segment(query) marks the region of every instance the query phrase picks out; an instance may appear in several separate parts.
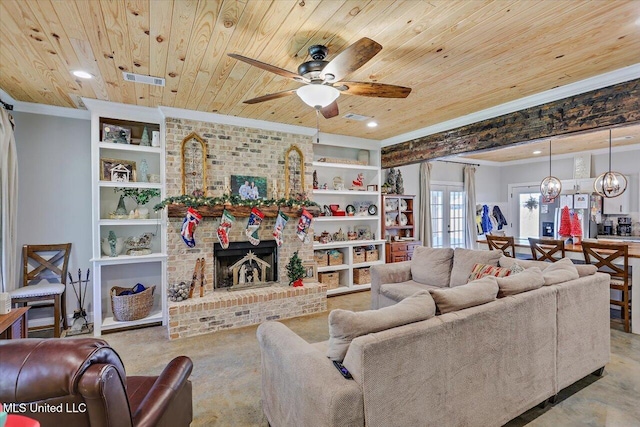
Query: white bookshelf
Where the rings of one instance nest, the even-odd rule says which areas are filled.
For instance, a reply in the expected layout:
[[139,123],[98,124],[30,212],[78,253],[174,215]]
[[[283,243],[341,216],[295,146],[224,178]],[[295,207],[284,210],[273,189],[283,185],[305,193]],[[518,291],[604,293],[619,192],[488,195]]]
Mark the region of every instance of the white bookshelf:
[[[370,229],[372,236],[369,240],[334,241],[327,243],[314,242],[314,251],[339,250],[343,256],[343,263],[339,265],[322,266],[318,268],[318,272],[336,272],[339,276],[339,284],[338,288],[328,290],[328,295],[336,295],[370,288],[370,284],[354,284],[354,269],[369,267],[373,265],[384,263],[384,240],[381,240],[381,221],[380,190],[381,186],[380,149],[366,149],[369,153],[369,165],[318,161],[322,157],[354,160],[358,158],[360,148],[337,145],[332,146],[330,142],[322,145],[314,145],[314,160],[311,167],[317,174],[319,188],[313,190],[312,199],[322,207],[336,204],[344,211],[349,204],[356,208],[356,213],[352,216],[321,216],[314,219],[314,234],[318,236],[325,231],[332,234],[340,230],[344,233],[364,226]],[[378,252],[378,261],[354,263],[353,248],[360,246],[374,247]],[[358,174],[363,172],[365,191],[349,189],[356,178]],[[370,204],[375,204],[379,211],[372,215],[360,210]],[[333,189],[333,182],[335,177],[339,177],[343,181],[344,189]],[[328,188],[323,189],[325,182]],[[373,191],[370,186],[375,186]]]
[[[166,196],[165,187],[164,119],[157,109],[119,104],[94,100],[84,100],[91,113],[92,205],[92,244],[93,302],[94,336],[100,336],[102,332],[161,323],[167,325],[166,275],[166,215],[164,211],[154,212],[152,207]],[[114,286],[129,288],[135,286],[138,282],[147,287],[155,285],[153,307],[150,314],[144,318],[125,322],[115,320],[111,307],[110,289]],[[136,218],[114,219],[110,213],[115,211],[120,195],[117,188],[160,189],[160,197],[152,198],[144,207],[149,210],[150,218]],[[135,237],[147,232],[153,233],[151,254],[135,256],[126,254],[127,247],[116,258],[105,255],[102,250],[102,240],[108,237],[109,231],[114,231],[117,237]],[[102,141],[102,127],[104,123],[130,128],[134,137],[140,138],[142,130],[146,127],[151,141],[153,130],[160,132],[160,147],[146,146]],[[136,163],[137,180],[128,182],[113,182],[103,179],[101,159],[116,159]],[[142,182],[140,174],[140,165],[143,158],[148,163],[148,173],[159,176],[159,182]],[[135,209],[135,202],[125,197],[125,204],[127,211]]]

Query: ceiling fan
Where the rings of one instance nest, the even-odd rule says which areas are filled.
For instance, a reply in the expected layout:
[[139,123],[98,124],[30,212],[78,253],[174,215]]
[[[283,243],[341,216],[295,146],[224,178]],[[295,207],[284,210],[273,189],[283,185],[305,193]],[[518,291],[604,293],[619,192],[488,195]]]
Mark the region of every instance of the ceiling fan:
[[251,65],[304,84],[299,88],[274,93],[243,101],[247,104],[254,104],[284,97],[295,93],[308,105],[316,109],[327,119],[338,115],[338,106],[336,101],[341,93],[371,97],[388,98],[405,98],[411,93],[411,88],[387,84],[368,82],[356,82],[342,81],[346,76],[360,68],[381,50],[382,46],[373,40],[365,37],[352,44],[337,55],[330,61],[325,60],[328,53],[328,47],[321,45],[314,45],[309,47],[308,51],[312,60],[300,64],[296,73],[237,54],[227,54],[232,58],[245,62]]

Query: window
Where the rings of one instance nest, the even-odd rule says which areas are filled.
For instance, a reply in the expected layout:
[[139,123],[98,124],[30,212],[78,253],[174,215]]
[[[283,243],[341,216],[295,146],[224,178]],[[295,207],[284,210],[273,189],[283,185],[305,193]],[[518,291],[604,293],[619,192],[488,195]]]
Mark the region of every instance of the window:
[[432,246],[437,248],[448,247],[466,247],[465,219],[466,215],[466,197],[465,193],[460,185],[432,185],[431,197],[432,239]]
[[517,236],[522,238],[533,237],[538,238],[540,235],[540,204],[541,194],[538,186],[530,186],[514,186],[511,190],[511,212],[515,213],[514,224],[512,229]]

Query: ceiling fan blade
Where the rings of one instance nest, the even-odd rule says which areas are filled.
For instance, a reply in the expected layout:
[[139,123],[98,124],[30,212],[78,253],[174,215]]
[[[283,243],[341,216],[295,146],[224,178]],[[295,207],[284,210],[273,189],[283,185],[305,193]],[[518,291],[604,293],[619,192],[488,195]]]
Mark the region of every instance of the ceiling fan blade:
[[322,108],[320,111],[323,116],[328,119],[336,116],[339,114],[338,105],[336,101],[333,102],[327,106]]
[[241,55],[231,53],[227,55],[238,60],[242,61],[251,65],[287,78],[289,78],[301,82],[306,80],[304,78],[297,74],[284,69],[249,58]]
[[288,90],[265,95],[251,99],[243,101],[243,103],[248,104],[254,104],[262,102],[276,99],[280,98],[296,93],[296,89],[291,89],[293,90]]
[[339,85],[334,86],[343,93],[353,95],[386,98],[406,98],[411,92],[411,88],[387,84],[368,82],[340,82]]
[[[362,66],[377,54],[383,47],[373,40],[365,37],[359,40],[348,47],[331,60],[322,71],[320,77],[326,78],[328,82],[336,82]],[[327,79],[329,74],[335,77],[332,79]]]

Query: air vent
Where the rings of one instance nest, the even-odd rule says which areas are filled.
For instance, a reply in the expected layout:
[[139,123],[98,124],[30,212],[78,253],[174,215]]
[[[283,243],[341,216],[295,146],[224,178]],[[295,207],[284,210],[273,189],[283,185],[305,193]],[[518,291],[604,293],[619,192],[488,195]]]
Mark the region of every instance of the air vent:
[[347,113],[347,114],[343,116],[343,118],[360,121],[365,121],[371,119],[372,117],[365,116],[352,113]]
[[138,74],[123,72],[123,76],[125,80],[130,82],[147,84],[156,86],[160,86],[165,87],[165,79],[157,77],[151,76],[142,75]]

